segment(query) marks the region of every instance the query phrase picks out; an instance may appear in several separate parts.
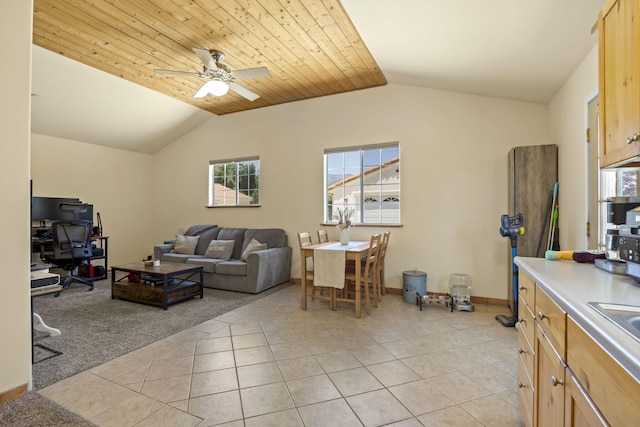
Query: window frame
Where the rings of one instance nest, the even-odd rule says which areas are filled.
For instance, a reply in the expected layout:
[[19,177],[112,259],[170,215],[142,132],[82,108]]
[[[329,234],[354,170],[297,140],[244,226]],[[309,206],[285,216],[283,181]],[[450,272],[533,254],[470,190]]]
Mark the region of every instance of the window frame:
[[[334,218],[336,207],[349,207],[357,209],[352,224],[360,226],[402,226],[401,207],[401,165],[401,151],[399,141],[385,143],[325,149],[323,156],[324,161],[323,176],[323,223],[327,225],[336,225],[338,220]],[[397,183],[389,184],[377,183],[377,191],[373,194],[365,188],[373,186],[365,180],[358,178],[358,189],[352,192],[360,196],[358,202],[345,204],[334,204],[329,199],[330,187],[336,183],[329,184],[330,171],[329,166],[329,156],[333,154],[344,154],[347,153],[357,153],[359,160],[357,172],[350,175],[343,173],[342,183],[358,175],[362,177],[378,169],[383,173],[386,167],[397,163]],[[367,151],[389,149],[397,149],[397,156],[386,160],[380,158],[378,163],[368,166],[364,156]],[[389,203],[390,198],[392,203],[397,203],[397,222],[384,222],[384,208],[383,203]],[[378,221],[367,221],[366,213],[374,203],[376,206]],[[347,171],[347,166],[343,164],[343,171]],[[394,194],[387,194],[390,189]],[[375,198],[375,203],[371,200]],[[397,189],[391,188],[395,186]]]
[[[260,207],[260,180],[261,168],[259,156],[250,156],[247,157],[217,160],[210,160],[208,168],[208,202],[207,207],[212,208],[241,207]],[[216,203],[216,194],[215,187],[217,176],[215,176],[215,170],[217,166],[223,166],[225,169],[225,181],[223,185],[234,192],[234,203],[220,203]],[[233,187],[228,186],[226,170],[232,164],[235,168]],[[251,174],[240,174],[241,170],[240,166],[241,164],[255,165],[255,173]],[[241,199],[242,195],[253,198],[258,197],[255,204],[252,199],[249,203],[241,204]],[[247,177],[246,182],[248,188],[242,189],[238,188],[244,180],[242,177]],[[254,182],[256,186],[255,188],[251,186],[250,176],[255,176]],[[225,202],[228,197],[224,197]]]

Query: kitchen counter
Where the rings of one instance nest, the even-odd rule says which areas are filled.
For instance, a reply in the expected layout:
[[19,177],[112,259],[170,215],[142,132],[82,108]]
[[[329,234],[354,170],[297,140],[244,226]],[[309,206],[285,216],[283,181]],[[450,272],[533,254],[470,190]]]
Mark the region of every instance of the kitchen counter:
[[640,284],[628,276],[614,275],[598,269],[592,264],[569,261],[551,261],[539,258],[516,257],[514,261],[519,268],[533,278],[540,287],[613,358],[637,381],[640,382],[640,342],[587,305],[590,302],[599,302],[640,306]]

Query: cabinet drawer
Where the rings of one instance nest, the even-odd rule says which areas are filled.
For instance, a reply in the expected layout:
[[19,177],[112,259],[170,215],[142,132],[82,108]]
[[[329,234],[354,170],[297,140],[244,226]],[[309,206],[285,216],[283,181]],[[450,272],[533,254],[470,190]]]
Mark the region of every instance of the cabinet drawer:
[[518,314],[519,330],[523,332],[530,343],[533,343],[535,326],[535,319],[533,314],[527,305],[521,300],[519,300],[518,307]]
[[536,412],[537,424],[542,427],[553,426],[563,426],[564,414],[564,382],[565,368],[564,364],[546,335],[537,330],[536,333],[535,346],[536,356],[535,360],[536,368],[535,382],[536,400]]
[[640,419],[640,405],[638,405],[638,396],[640,396],[640,384],[632,377],[612,358],[580,327],[570,317],[568,321],[567,356],[567,362],[581,385],[607,421],[613,426],[637,426]]
[[523,365],[526,369],[529,378],[534,378],[534,358],[533,343],[529,341],[521,329],[518,334],[518,351],[519,357],[522,361]]
[[534,415],[533,411],[534,405],[534,394],[533,382],[529,376],[528,376],[521,357],[518,358],[518,398],[519,404],[526,427],[534,427]]
[[526,274],[521,271],[518,276],[518,299],[523,301],[533,311],[535,300],[535,284],[532,278]]
[[535,309],[534,313],[541,328],[548,337],[556,351],[564,361],[566,358],[566,314],[540,287],[536,287],[535,296]]

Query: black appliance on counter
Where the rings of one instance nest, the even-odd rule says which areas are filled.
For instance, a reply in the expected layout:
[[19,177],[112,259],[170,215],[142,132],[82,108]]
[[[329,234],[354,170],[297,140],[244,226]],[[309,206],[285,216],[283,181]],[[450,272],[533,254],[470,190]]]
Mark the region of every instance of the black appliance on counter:
[[627,274],[626,269],[626,260],[621,254],[621,245],[622,241],[626,241],[629,236],[628,220],[627,213],[633,209],[640,206],[640,197],[612,197],[607,200],[607,224],[605,248],[606,259],[600,259],[595,261],[595,266],[600,269],[612,273],[623,275]]
[[619,252],[620,258],[625,264],[625,273],[640,283],[640,205],[626,212],[626,219],[625,224],[620,225],[619,232]]

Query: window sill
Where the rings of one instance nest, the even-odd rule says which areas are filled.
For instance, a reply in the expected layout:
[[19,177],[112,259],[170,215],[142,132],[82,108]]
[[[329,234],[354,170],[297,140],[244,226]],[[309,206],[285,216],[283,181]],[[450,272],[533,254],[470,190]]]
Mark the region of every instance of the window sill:
[[205,205],[205,208],[258,208],[262,206],[259,204],[255,204],[253,205]]
[[[404,226],[401,224],[352,224],[351,227],[360,228],[366,228],[364,227],[370,228],[374,227],[381,228],[399,228]],[[336,227],[338,225],[335,223],[322,223],[319,225],[328,227],[332,226]]]

